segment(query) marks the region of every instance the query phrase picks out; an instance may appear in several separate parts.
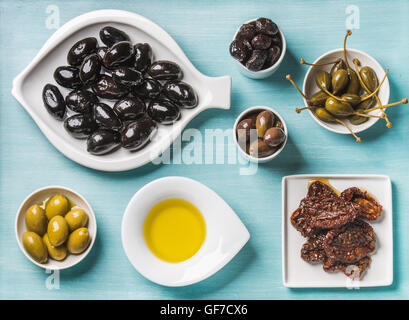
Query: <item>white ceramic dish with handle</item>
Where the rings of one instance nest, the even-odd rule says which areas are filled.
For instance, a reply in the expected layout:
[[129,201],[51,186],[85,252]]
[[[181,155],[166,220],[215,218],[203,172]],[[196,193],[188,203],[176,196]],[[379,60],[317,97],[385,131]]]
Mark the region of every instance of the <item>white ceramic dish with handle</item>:
[[[316,287],[345,287],[352,288],[382,286],[390,286],[393,282],[393,225],[392,194],[391,181],[389,177],[384,175],[331,175],[310,174],[306,175],[295,175],[283,177],[282,183],[282,258],[283,284],[287,287],[297,288]],[[322,264],[309,264],[300,257],[300,250],[306,240],[292,225],[290,219],[291,215],[298,207],[302,199],[306,196],[309,182],[314,179],[327,179],[334,188],[341,191],[353,186],[365,189],[374,196],[383,207],[382,215],[376,220],[367,222],[373,227],[376,237],[376,250],[371,254],[372,263],[361,280],[353,280],[349,278],[341,271],[333,273],[324,272]]]
[[[81,262],[86,257],[93,247],[97,234],[97,224],[95,216],[91,206],[80,194],[70,189],[59,186],[49,186],[34,191],[23,201],[17,212],[15,223],[15,233],[18,244],[21,250],[30,261],[39,267],[52,270],[60,270],[69,268]],[[86,250],[82,253],[77,255],[75,254],[68,254],[64,260],[58,261],[51,259],[50,256],[46,263],[39,263],[32,258],[25,249],[22,243],[22,236],[27,230],[25,222],[25,215],[28,208],[35,204],[41,204],[46,200],[55,195],[63,195],[78,207],[84,210],[87,214],[89,219],[87,227],[91,238],[91,242]]]
[[[151,182],[139,190],[130,201],[123,215],[121,233],[123,248],[129,260],[136,270],[146,278],[156,283],[166,286],[184,286],[199,282],[211,276],[227,264],[242,248],[250,238],[249,232],[230,206],[218,195],[211,189],[196,181],[185,177],[165,177]],[[145,241],[143,228],[145,219],[151,208],[159,202],[170,198],[178,198],[188,201],[198,208],[202,214],[206,225],[206,237],[199,251],[188,260],[177,263],[166,262],[156,257],[150,250]]]
[[[359,50],[347,48],[347,56],[350,67],[356,70],[352,61],[355,57],[361,62],[361,66],[369,66],[374,69],[380,83],[384,77],[385,73],[382,67],[373,57],[366,53]],[[315,77],[318,72],[323,70],[329,72],[332,66],[331,64],[327,66],[319,67],[310,67],[305,76],[303,86],[303,91],[307,97],[311,97],[315,93],[319,91],[315,81]],[[330,131],[341,134],[351,134],[342,124],[325,122],[319,119],[315,115],[311,110],[308,110],[313,119],[321,126]],[[327,62],[336,60],[338,58],[344,59],[343,48],[339,48],[328,52],[324,54],[315,60],[314,64]],[[388,79],[387,77],[378,92],[378,96],[383,106],[388,103],[390,94],[390,87]],[[369,118],[369,120],[359,125],[351,125],[348,120],[347,123],[355,133],[361,132],[373,126],[380,118]],[[369,113],[375,115],[381,115],[381,110],[376,110]],[[305,99],[304,100],[305,107],[308,105]]]
[[[168,148],[189,122],[200,113],[207,109],[213,108],[230,109],[231,77],[227,76],[214,78],[205,76],[195,68],[178,45],[170,35],[160,27],[143,16],[130,12],[118,10],[100,10],[90,12],[75,18],[65,24],[52,35],[29,65],[13,80],[12,94],[30,115],[50,142],[67,157],[80,164],[94,169],[106,171],[123,171],[139,167],[153,160]],[[87,152],[85,141],[72,138],[65,130],[62,123],[52,118],[48,113],[43,105],[41,93],[45,84],[50,83],[56,84],[53,78],[54,71],[58,66],[67,65],[66,57],[69,50],[74,43],[83,38],[92,36],[99,39],[99,29],[108,25],[116,27],[126,32],[130,36],[132,43],[146,42],[150,44],[153,50],[155,60],[168,59],[179,64],[184,74],[183,80],[190,84],[198,94],[199,104],[196,108],[182,111],[181,119],[171,126],[159,125],[159,129],[154,140],[141,150],[136,152],[132,152],[122,149],[110,154],[102,156],[96,156]],[[64,97],[70,90],[59,87]]]

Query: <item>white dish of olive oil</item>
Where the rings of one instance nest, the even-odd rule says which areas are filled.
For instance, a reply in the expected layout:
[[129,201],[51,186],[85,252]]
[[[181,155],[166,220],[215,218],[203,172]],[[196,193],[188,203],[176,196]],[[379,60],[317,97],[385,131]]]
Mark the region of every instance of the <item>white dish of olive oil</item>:
[[211,276],[227,264],[240,251],[250,238],[249,232],[230,206],[211,189],[194,180],[182,177],[166,177],[153,181],[146,185],[135,194],[129,203],[125,211],[122,222],[122,245],[129,260],[138,272],[148,279],[156,283],[167,286],[184,286],[199,282]]

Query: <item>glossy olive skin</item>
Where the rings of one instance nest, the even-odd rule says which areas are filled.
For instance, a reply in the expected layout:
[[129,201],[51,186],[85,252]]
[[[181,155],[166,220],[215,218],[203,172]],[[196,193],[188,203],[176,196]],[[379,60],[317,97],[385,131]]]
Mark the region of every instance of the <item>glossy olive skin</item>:
[[153,79],[147,79],[143,80],[142,84],[134,88],[133,88],[132,92],[134,95],[144,99],[154,99],[159,96],[162,90],[162,88],[161,84],[157,81]]
[[157,131],[157,125],[149,116],[145,116],[141,118],[131,122],[126,125],[122,132],[121,139],[121,143],[123,147],[129,150],[134,151],[138,150],[144,147],[148,143],[150,142]]
[[98,56],[97,52],[86,57],[83,61],[80,68],[79,75],[80,80],[85,84],[90,84],[96,81],[99,75],[101,68],[101,61],[99,55]]
[[70,211],[66,214],[65,219],[69,227],[70,232],[72,232],[77,229],[79,228],[86,227],[88,223],[89,218],[85,211],[84,210],[79,208],[75,208]]
[[102,61],[104,66],[108,68],[114,68],[120,65],[130,59],[134,54],[134,47],[130,41],[120,41],[122,42],[118,42],[111,47],[109,49],[106,53]]
[[69,51],[67,56],[67,60],[69,64],[73,66],[77,66],[81,65],[81,64],[85,58],[87,56],[92,53],[96,52],[98,45],[97,39],[93,37],[89,37],[89,38],[82,39],[75,43]]
[[189,109],[196,107],[198,104],[198,98],[196,93],[192,87],[188,84],[184,82],[180,81],[173,81],[166,83],[163,87],[163,94],[172,101],[179,106]]
[[48,258],[48,254],[47,249],[41,237],[37,234],[33,232],[25,232],[22,237],[22,242],[25,249],[31,257],[35,260],[40,263],[44,263],[47,262]]
[[130,41],[130,37],[124,32],[116,28],[110,26],[106,26],[100,30],[99,35],[102,42],[109,47],[110,47],[116,43],[123,41]]
[[337,122],[335,117],[331,114],[324,108],[322,107],[320,107],[315,110],[315,112],[316,116],[321,120],[325,122],[332,123]]
[[66,96],[66,104],[68,108],[75,112],[82,113],[88,113],[90,112],[93,105],[98,102],[98,99],[94,93],[90,91],[83,89],[79,89],[71,92]]
[[43,237],[43,241],[47,249],[49,256],[53,259],[57,261],[61,261],[65,259],[67,255],[67,248],[65,244],[63,244],[59,246],[53,246],[50,241],[49,238],[48,234],[46,232]]
[[80,81],[79,70],[77,67],[69,66],[61,66],[56,69],[53,76],[54,76],[55,81],[60,85],[67,88],[75,89],[80,88],[83,84],[81,80]]
[[46,215],[48,219],[49,220],[58,215],[63,216],[69,211],[70,207],[70,205],[68,200],[65,196],[61,195],[55,195],[49,199],[46,203],[45,210]]
[[148,70],[148,74],[153,78],[157,80],[178,80],[182,78],[183,77],[183,73],[180,67],[175,63],[171,61],[163,60],[159,60],[161,61],[156,61],[152,63],[152,64]]
[[72,254],[79,254],[86,250],[91,241],[91,240],[88,229],[83,227],[75,230],[70,235],[67,242],[67,247],[68,251]]
[[309,105],[317,107],[324,107],[326,101],[329,96],[328,94],[322,91],[318,91],[318,92],[312,95],[307,101]]
[[28,230],[36,233],[41,236],[44,235],[47,229],[47,218],[45,212],[45,210],[38,205],[37,204],[30,206],[27,210],[25,216],[25,220],[26,226]]
[[98,127],[103,128],[115,130],[121,129],[122,123],[119,118],[111,107],[106,104],[102,103],[98,103],[93,106],[93,113],[92,111],[93,118]]
[[179,107],[175,105],[175,104],[168,100],[161,99],[156,101],[151,101],[147,109],[148,115],[154,120],[162,124],[172,124],[179,119],[181,115]]
[[57,215],[50,220],[48,224],[47,230],[48,238],[52,246],[59,246],[63,244],[67,239],[69,234],[69,228],[67,223],[63,216]]
[[120,66],[112,71],[112,77],[114,81],[121,85],[127,87],[131,88],[129,87],[137,86],[141,84],[143,80],[143,76],[142,73],[134,68],[122,66]]
[[271,112],[266,110],[259,113],[256,119],[256,124],[257,134],[259,138],[263,138],[264,135],[267,129],[271,128],[274,124],[275,118],[274,114]]
[[122,121],[134,120],[143,116],[146,110],[145,104],[140,98],[136,97],[125,97],[115,103],[113,109],[118,116]]
[[50,84],[46,84],[44,88],[43,87],[42,97],[44,105],[47,110],[55,119],[59,120],[63,120],[66,110],[66,104],[62,95],[58,88],[54,85]]
[[237,138],[238,138],[240,143],[241,138],[242,140],[244,137],[246,142],[250,141],[251,135],[251,130],[254,129],[253,122],[254,124],[255,120],[250,118],[246,118],[248,119],[244,119],[239,122],[236,128],[236,132]]
[[350,104],[346,102],[341,102],[331,97],[329,98],[328,98],[325,105],[325,109],[333,115],[337,117],[346,117],[352,115],[354,112],[354,110]]
[[253,50],[251,55],[245,65],[249,70],[254,71],[258,71],[262,69],[268,57],[268,52],[265,50]]
[[272,155],[277,149],[266,144],[266,142],[262,139],[258,139],[251,143],[249,150],[249,155],[258,158],[263,158]]
[[286,136],[284,132],[285,131],[280,128],[274,127],[267,129],[264,135],[264,140],[267,145],[271,147],[278,147],[285,140]]
[[94,120],[90,114],[86,113],[87,114],[76,114],[69,117],[64,120],[64,127],[69,134],[73,137],[77,139],[85,139],[97,129],[97,126]]
[[134,48],[135,52],[135,61],[134,65],[137,70],[141,72],[145,72],[150,66],[152,62],[153,56],[152,50],[149,44],[145,43],[137,43],[139,44],[135,44]]
[[328,92],[331,88],[331,77],[329,73],[324,71],[319,71],[316,76],[315,80],[318,87],[323,91],[327,90]]
[[103,155],[111,152],[115,150],[120,147],[120,134],[116,131],[108,129],[98,129],[88,137],[87,142],[87,151],[92,154],[97,155]]
[[104,57],[105,57],[106,53],[109,49],[108,47],[99,47],[98,49],[97,47],[96,53],[99,57],[101,62],[102,62]]
[[331,77],[331,81],[333,93],[334,95],[338,95],[344,88],[346,88],[349,82],[349,78],[348,73],[345,69],[338,69]]
[[126,95],[128,93],[128,89],[125,87],[120,85],[116,82],[115,82],[113,78],[107,75],[101,75],[97,81],[97,82],[92,85],[92,89],[93,91],[98,97],[112,100],[115,99],[119,99]]

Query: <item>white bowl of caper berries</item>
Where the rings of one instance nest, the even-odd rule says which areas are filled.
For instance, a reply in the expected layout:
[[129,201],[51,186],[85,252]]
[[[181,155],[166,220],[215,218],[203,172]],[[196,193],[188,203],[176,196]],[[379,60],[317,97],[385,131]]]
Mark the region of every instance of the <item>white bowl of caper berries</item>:
[[17,212],[15,224],[15,231],[18,244],[22,251],[29,260],[38,266],[46,269],[55,270],[65,269],[73,266],[77,264],[85,258],[92,248],[97,234],[97,225],[94,213],[90,205],[81,195],[74,191],[64,187],[56,186],[49,186],[37,190],[30,194],[22,203]]
[[288,133],[286,124],[280,114],[272,108],[264,106],[254,106],[243,111],[237,118],[234,124],[233,131],[234,140],[239,151],[242,156],[252,162],[257,163],[264,163],[270,161],[278,156],[285,147],[288,137]]

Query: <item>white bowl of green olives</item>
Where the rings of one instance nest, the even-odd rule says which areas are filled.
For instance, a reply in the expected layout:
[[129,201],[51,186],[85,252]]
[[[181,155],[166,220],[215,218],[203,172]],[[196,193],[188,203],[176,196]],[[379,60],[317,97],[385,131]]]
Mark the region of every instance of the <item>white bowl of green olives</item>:
[[279,155],[286,145],[288,137],[288,132],[286,124],[284,120],[279,113],[272,108],[264,106],[255,106],[247,109],[238,116],[233,127],[233,135],[235,143],[241,155],[250,161],[256,163],[263,163],[271,161]]
[[[353,59],[358,59],[360,63],[360,68],[367,66],[371,68],[375,73],[379,83],[385,76],[385,72],[381,65],[371,56],[368,54],[359,50],[347,48],[347,57],[350,67],[355,70]],[[316,93],[320,91],[316,83],[317,74],[321,71],[327,71],[330,75],[333,64],[325,66],[311,66],[308,70],[305,76],[303,86],[303,91],[306,97],[311,97]],[[321,126],[330,131],[341,134],[351,134],[348,128],[344,125],[338,122],[332,122],[324,121],[318,117],[314,111],[308,110],[313,119]],[[380,118],[375,117],[371,117],[361,123],[354,123],[350,117],[345,117],[341,120],[348,125],[354,133],[359,133],[373,126]],[[339,48],[328,52],[317,58],[312,64],[321,64],[340,59],[344,59],[344,48]],[[388,78],[386,77],[377,94],[378,97],[383,106],[389,103],[390,89]],[[375,110],[367,113],[368,115],[381,116],[381,110]],[[357,93],[363,96],[364,92],[362,89]],[[304,99],[305,106],[308,106],[308,101]],[[374,102],[371,106],[372,107],[376,106],[376,102]]]
[[30,194],[22,203],[17,212],[15,223],[15,231],[18,244],[23,253],[31,262],[40,267],[51,270],[60,270],[69,268],[81,262],[88,254],[92,249],[97,233],[97,225],[94,213],[88,202],[78,193],[70,189],[59,186],[49,186],[37,190]]
[[286,40],[282,31],[274,22],[267,18],[260,18],[246,21],[236,32],[230,47],[230,55],[236,60],[236,64],[240,72],[247,77],[254,79],[262,79],[270,77],[279,67],[284,58],[286,51]]

